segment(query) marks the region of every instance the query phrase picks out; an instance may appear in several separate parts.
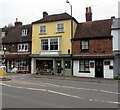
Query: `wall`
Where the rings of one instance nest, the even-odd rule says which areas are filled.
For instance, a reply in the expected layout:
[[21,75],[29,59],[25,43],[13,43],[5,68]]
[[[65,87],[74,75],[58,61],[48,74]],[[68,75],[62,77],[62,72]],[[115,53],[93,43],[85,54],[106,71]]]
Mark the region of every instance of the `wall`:
[[111,79],[113,79],[114,78],[113,69],[109,69],[109,66],[113,66],[113,60],[106,60],[108,59],[104,60],[105,61],[110,61],[110,65],[104,65],[104,78]]
[[[73,54],[76,55],[99,55],[112,54],[112,39],[93,39],[89,40],[89,52],[81,52],[81,44],[80,46],[81,42],[80,40],[76,41],[73,41]],[[105,52],[103,52],[104,49]]]
[[[95,68],[90,68],[90,73],[79,73],[79,60],[74,60],[73,63],[73,76],[86,77],[95,77]],[[95,65],[95,62],[94,61],[90,61],[90,62],[94,62]]]
[[[32,54],[39,54],[40,52],[40,37],[55,36],[62,36],[61,39],[61,50],[60,54],[68,54],[68,50],[69,48],[71,53],[71,46],[72,48],[71,41],[71,27],[70,29],[71,25],[71,21],[69,20],[65,20],[63,21],[58,21],[45,23],[37,24],[33,24],[32,27],[33,32],[32,35]],[[64,23],[64,33],[56,33],[56,25],[59,23]],[[43,35],[41,35],[39,34],[40,30],[40,26],[42,25],[46,25],[47,31],[46,31],[47,33]],[[74,21],[73,24],[73,28],[76,28],[77,26],[77,24],[76,26]],[[75,32],[75,29],[74,30]]]

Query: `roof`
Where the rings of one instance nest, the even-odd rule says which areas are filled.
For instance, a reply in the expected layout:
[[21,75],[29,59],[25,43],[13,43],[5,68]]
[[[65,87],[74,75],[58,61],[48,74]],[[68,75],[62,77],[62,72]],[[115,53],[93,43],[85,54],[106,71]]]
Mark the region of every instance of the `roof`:
[[112,20],[110,19],[105,20],[93,21],[83,23],[79,23],[76,30],[74,39],[79,38],[87,38],[102,37],[106,37],[111,36],[111,30]]
[[113,20],[112,29],[118,29],[119,28],[120,30],[120,18],[116,18],[114,19]]
[[[13,26],[15,27],[8,27],[2,28],[2,32],[6,32],[6,36],[3,38],[2,39],[2,43],[16,43],[20,42],[18,43],[23,42],[31,42],[32,40],[32,28],[31,24],[29,25],[22,25],[17,27]],[[21,30],[23,29],[27,29],[28,31],[28,35],[26,36],[21,36]]]
[[[70,15],[66,13],[61,13],[63,14],[59,14],[49,15],[45,17],[44,17],[41,19],[34,22],[31,23],[33,24],[41,23],[50,22],[57,21],[66,20],[70,20],[71,18],[71,16]],[[72,18],[73,20],[78,23],[76,19],[73,17]]]

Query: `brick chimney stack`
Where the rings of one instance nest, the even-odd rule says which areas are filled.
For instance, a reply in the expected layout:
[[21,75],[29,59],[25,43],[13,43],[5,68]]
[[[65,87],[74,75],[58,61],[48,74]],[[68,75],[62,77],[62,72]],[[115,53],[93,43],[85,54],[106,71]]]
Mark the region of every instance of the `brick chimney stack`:
[[21,26],[22,24],[22,22],[20,22],[19,23],[18,18],[16,18],[16,22],[14,23],[15,25],[15,27]]
[[87,7],[86,10],[86,23],[88,21],[92,21],[92,11],[91,7]]
[[43,17],[49,16],[47,15],[49,14],[45,11],[44,13],[43,11]]

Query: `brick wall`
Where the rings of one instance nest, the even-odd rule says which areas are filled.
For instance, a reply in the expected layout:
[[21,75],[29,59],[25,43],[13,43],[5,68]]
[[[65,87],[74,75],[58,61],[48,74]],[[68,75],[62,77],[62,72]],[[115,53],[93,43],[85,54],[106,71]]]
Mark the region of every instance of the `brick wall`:
[[89,51],[87,52],[81,52],[81,41],[80,40],[76,41],[73,41],[73,55],[101,55],[112,54],[112,39],[91,39],[93,40],[89,40]]

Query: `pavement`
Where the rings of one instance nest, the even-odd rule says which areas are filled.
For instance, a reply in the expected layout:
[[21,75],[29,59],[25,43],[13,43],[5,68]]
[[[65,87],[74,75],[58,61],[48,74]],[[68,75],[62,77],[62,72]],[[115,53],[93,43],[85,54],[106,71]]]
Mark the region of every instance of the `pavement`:
[[36,75],[30,75],[35,78],[39,78],[52,79],[65,80],[75,81],[88,82],[102,83],[114,84],[118,84],[118,83],[120,80],[109,79],[99,78],[90,78],[82,77],[68,76],[62,76],[48,75],[38,75],[34,74]]
[[6,77],[4,78],[0,78],[0,81],[7,81],[11,80],[9,77],[9,76],[14,75],[18,75],[27,76],[35,78],[39,78],[50,79],[66,80],[75,81],[88,82],[103,83],[114,84],[118,84],[120,81],[120,80],[109,79],[101,78],[92,78],[82,77],[68,76],[53,75],[40,75],[39,73],[39,75],[27,73],[27,74],[13,73],[8,73]]

